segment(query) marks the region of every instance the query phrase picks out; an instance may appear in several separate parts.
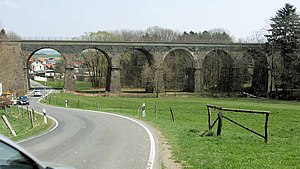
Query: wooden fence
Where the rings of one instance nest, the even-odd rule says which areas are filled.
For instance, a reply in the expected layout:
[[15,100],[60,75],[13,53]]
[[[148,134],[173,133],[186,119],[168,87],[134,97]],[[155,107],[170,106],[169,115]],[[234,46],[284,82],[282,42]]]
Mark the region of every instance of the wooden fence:
[[[218,136],[220,136],[222,131],[222,122],[223,118],[255,134],[263,138],[267,144],[268,140],[268,126],[269,116],[271,112],[267,111],[248,110],[236,109],[224,108],[213,105],[208,104],[207,106],[208,112],[208,128],[210,132],[215,125],[217,121],[218,122],[217,135]],[[233,120],[227,117],[222,113],[224,111],[240,113],[262,114],[265,114],[265,120],[264,131],[264,135],[257,132],[249,128],[244,126]],[[217,120],[216,118],[212,124],[211,113],[211,109],[219,110]]]

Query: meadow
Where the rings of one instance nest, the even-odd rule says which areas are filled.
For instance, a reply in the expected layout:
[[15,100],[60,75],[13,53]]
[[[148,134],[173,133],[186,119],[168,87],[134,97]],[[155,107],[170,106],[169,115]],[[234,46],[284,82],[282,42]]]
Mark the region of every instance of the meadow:
[[[147,98],[113,97],[96,97],[78,96],[70,94],[53,94],[47,98],[44,102],[59,106],[65,106],[65,100],[68,99],[69,107],[109,112],[121,114],[132,117],[142,119],[158,129],[167,139],[171,147],[173,161],[180,163],[185,168],[289,168],[300,168],[300,151],[299,147],[300,139],[300,106],[299,102],[290,102],[264,99],[234,98],[200,98],[188,96],[173,97]],[[269,138],[268,143],[264,143],[264,139],[237,126],[228,121],[223,120],[222,136],[216,137],[216,127],[213,128],[211,136],[200,136],[204,131],[208,129],[207,118],[207,104],[212,104],[228,108],[258,110],[271,111],[269,119]],[[224,115],[262,134],[264,133],[264,126],[265,116],[258,114],[245,114],[226,112]],[[146,118],[141,117],[141,107],[142,103],[146,103]],[[172,109],[175,119],[174,123],[171,117],[170,108]],[[213,120],[216,119],[218,111],[213,111]]]

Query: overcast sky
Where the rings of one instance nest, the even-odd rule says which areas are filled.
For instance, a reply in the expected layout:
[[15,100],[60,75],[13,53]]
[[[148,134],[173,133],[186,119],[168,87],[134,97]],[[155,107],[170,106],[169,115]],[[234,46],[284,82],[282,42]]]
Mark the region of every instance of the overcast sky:
[[152,26],[157,26],[171,29],[179,31],[193,31],[197,32],[217,28],[222,28],[228,31],[235,39],[244,38],[251,35],[255,32],[267,27],[270,17],[274,16],[277,10],[283,7],[286,2],[290,3],[296,7],[299,14],[300,12],[300,0],[201,0],[9,0],[8,0],[0,0],[0,26],[19,35],[23,36],[62,37],[77,37],[87,32],[106,31],[127,29],[134,30],[144,30]]

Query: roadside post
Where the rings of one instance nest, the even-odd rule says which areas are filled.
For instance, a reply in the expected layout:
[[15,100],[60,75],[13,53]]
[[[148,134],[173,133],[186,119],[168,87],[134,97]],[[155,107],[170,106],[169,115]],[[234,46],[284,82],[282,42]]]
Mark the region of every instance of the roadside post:
[[68,105],[68,100],[66,98],[65,102],[65,106],[67,109]]
[[44,122],[46,125],[47,123],[47,118],[46,111],[47,110],[43,109]]
[[143,103],[142,106],[142,117],[145,117],[146,112],[145,111],[145,103]]

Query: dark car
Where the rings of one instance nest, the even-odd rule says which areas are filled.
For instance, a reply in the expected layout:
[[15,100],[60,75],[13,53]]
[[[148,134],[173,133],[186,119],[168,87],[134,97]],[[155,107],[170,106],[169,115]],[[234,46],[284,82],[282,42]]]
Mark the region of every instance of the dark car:
[[29,105],[29,100],[27,96],[20,96],[17,101],[17,104],[20,105]]

